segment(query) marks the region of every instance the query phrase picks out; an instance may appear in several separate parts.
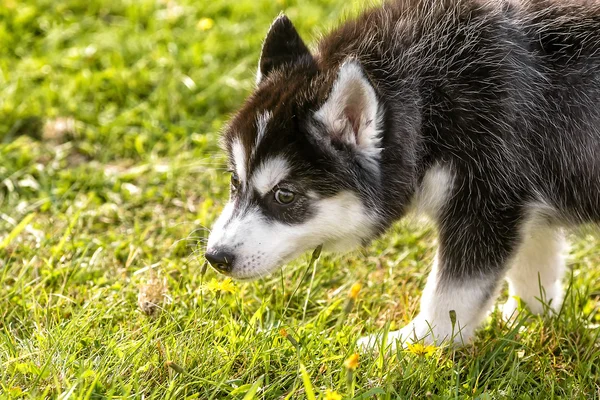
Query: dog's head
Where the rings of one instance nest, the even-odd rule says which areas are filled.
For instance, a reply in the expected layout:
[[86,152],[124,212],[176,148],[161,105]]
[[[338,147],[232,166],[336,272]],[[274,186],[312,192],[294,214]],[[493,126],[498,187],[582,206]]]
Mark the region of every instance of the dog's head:
[[223,144],[228,154],[231,177],[231,197],[210,233],[206,255],[207,260],[218,270],[239,279],[250,279],[263,276],[303,253],[322,244],[325,250],[346,251],[372,238],[377,232],[376,208],[380,176],[381,108],[377,93],[358,61],[348,58],[332,68],[323,68],[317,58],[310,53],[288,18],[280,15],[274,22],[264,42],[259,65],[256,90],[229,124],[223,135]]

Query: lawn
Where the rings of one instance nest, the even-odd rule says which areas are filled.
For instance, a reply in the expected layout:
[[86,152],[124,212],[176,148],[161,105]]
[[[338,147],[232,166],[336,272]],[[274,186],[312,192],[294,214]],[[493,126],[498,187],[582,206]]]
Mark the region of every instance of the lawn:
[[387,235],[361,251],[343,256],[323,255],[312,265],[309,254],[270,278],[251,283],[230,283],[203,267],[203,248],[208,230],[229,195],[223,157],[218,148],[218,131],[252,88],[261,41],[272,19],[284,9],[308,41],[313,41],[344,16],[360,10],[360,0],[36,0],[2,0],[0,18],[0,398],[127,398],[268,399],[355,398],[600,399],[600,242],[585,231],[572,236],[566,304],[558,315],[541,319],[523,311],[513,324],[492,315],[471,347],[430,349],[429,353],[403,350],[377,356],[359,355],[358,364],[345,362],[356,352],[355,341],[364,334],[403,326],[418,310],[418,301],[435,249],[435,231],[415,218],[397,224]]

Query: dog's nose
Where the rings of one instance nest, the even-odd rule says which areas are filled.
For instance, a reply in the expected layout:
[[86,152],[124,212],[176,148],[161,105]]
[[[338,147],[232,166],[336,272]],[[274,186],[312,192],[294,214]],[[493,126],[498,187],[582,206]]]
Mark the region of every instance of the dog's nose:
[[221,249],[217,249],[210,251],[206,252],[205,256],[206,260],[210,263],[213,268],[222,273],[227,273],[231,271],[233,264],[234,256],[230,253]]

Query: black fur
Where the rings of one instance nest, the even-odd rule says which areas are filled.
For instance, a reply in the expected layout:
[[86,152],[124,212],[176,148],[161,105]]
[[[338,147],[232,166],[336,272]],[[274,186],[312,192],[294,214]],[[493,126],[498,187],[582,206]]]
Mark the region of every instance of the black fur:
[[[445,204],[436,216],[439,230],[439,278],[443,285],[486,277],[490,297],[523,239],[523,227],[534,205],[540,206],[548,223],[561,225],[600,222],[600,3],[591,1],[560,1],[398,0],[373,9],[326,35],[312,56],[287,18],[276,20],[264,44],[260,66],[262,77],[256,91],[236,116],[224,136],[228,149],[235,137],[243,141],[248,154],[255,154],[246,167],[250,172],[272,154],[284,154],[294,165],[290,180],[309,187],[325,198],[347,189],[357,193],[376,219],[378,235],[406,213],[426,174],[435,165],[453,172],[454,182]],[[351,148],[331,140],[331,135],[313,115],[326,101],[341,65],[349,59],[357,59],[376,92],[383,113],[381,151],[377,174],[361,166]],[[257,149],[253,149],[256,135],[255,114],[268,109],[273,113],[272,123]],[[287,223],[304,220],[288,218]]]
[[[381,219],[381,231],[403,214],[424,174],[433,164],[451,165],[459,178],[451,200],[440,219],[441,243],[445,254],[457,253],[461,256],[447,267],[458,273],[467,275],[498,267],[514,247],[525,204],[544,198],[560,211],[560,217],[575,222],[599,221],[600,217],[600,132],[600,12],[597,3],[535,1],[521,6],[473,1],[425,1],[389,3],[345,24],[321,41],[317,58],[307,58],[306,48],[287,18],[281,17],[276,20],[264,44],[261,70],[265,79],[246,108],[250,110],[271,109],[280,127],[271,128],[270,139],[264,141],[253,163],[258,164],[264,155],[282,152],[305,164],[300,170],[317,172],[312,182],[323,182],[322,168],[335,175],[336,187],[355,186],[361,171],[353,171],[351,182],[344,178],[353,167],[339,168],[339,155],[320,154],[320,147],[309,147],[305,137],[310,114],[324,102],[339,64],[349,57],[358,58],[374,85],[386,112],[381,166],[385,183],[369,181],[369,188],[361,190],[366,197],[378,196],[377,205],[386,212]],[[472,260],[465,260],[459,243],[479,244],[481,251],[467,251]],[[247,147],[251,147],[253,137],[249,133]],[[324,182],[323,188],[332,188],[332,182]]]

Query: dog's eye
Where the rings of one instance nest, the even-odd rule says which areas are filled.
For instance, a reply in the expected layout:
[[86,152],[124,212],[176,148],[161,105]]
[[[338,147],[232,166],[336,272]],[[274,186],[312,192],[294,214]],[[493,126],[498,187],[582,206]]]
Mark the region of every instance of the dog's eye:
[[239,179],[235,173],[232,173],[231,178],[231,187],[234,191],[238,189],[239,185],[240,184]]
[[288,205],[292,203],[295,199],[295,193],[292,192],[284,189],[277,189],[274,194],[274,199],[275,197],[276,202],[282,205]]

